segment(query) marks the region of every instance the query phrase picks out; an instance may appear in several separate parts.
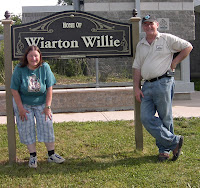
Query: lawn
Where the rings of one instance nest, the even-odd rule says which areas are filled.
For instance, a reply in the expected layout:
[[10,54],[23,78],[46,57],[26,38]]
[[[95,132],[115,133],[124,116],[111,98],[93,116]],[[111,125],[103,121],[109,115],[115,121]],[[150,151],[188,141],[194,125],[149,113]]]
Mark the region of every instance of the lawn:
[[0,125],[0,151],[1,155],[0,162],[0,183],[1,187],[68,187],[83,187],[90,188],[103,187],[107,188],[152,187],[200,187],[200,183],[199,179],[200,175],[200,119],[196,118],[186,119],[184,118],[174,119],[175,125],[175,132],[184,136],[184,143],[181,157],[176,162],[168,161],[160,164],[157,160],[158,151],[155,145],[155,141],[144,129],[144,151],[135,151],[134,126],[133,121],[90,122],[70,122],[58,123],[54,125],[56,137],[56,151],[66,159],[65,163],[61,164],[51,164],[46,161],[46,151],[43,143],[37,143],[38,159],[38,169],[29,169],[28,164],[29,156],[26,147],[19,142],[18,134],[16,129],[17,145],[17,163],[11,166],[8,162],[7,130],[6,125]]

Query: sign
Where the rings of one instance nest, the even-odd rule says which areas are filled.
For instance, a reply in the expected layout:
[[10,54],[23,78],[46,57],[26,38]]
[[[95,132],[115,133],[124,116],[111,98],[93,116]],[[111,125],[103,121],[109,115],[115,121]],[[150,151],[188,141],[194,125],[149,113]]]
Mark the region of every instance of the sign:
[[132,33],[131,24],[116,22],[109,20],[93,15],[89,13],[78,11],[66,11],[64,12],[60,12],[36,21],[29,23],[20,25],[16,25],[12,26],[12,49],[13,59],[19,59],[24,53],[27,47],[31,45],[35,45],[39,47],[41,51],[44,58],[53,58],[88,57],[105,57],[128,56],[132,56],[132,44],[131,39]]
[[159,24],[159,29],[158,27],[159,31],[168,31],[169,29],[169,18],[158,18],[157,20]]

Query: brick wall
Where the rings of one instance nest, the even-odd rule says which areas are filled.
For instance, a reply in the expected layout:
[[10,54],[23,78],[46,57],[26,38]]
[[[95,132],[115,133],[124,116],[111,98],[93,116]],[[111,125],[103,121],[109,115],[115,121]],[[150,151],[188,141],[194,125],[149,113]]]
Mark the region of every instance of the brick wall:
[[[148,14],[153,15],[157,18],[164,18],[169,20],[169,26],[168,30],[159,32],[165,32],[173,34],[189,41],[194,40],[195,34],[195,20],[193,0],[153,0],[140,0],[140,12],[142,17]],[[132,16],[132,9],[137,7],[135,1],[129,0],[84,0],[84,10],[93,14],[112,20],[122,22],[129,23],[129,21]],[[127,68],[128,72],[131,71],[132,58],[126,59],[127,60],[117,58],[109,59],[109,65],[112,70],[119,70],[123,66]],[[108,63],[108,59],[100,59],[100,70],[103,70],[109,74],[109,70],[104,68],[106,63]],[[176,74],[176,78],[180,79],[182,77],[177,75]],[[143,35],[141,33],[141,38]],[[126,62],[126,65],[123,63]],[[177,74],[178,70],[176,73]]]
[[[169,18],[169,30],[165,32],[168,32],[178,36],[187,40],[194,40],[195,32],[195,20],[193,0],[153,0],[140,0],[141,18],[147,14],[156,16],[158,18]],[[131,0],[86,0],[84,5],[85,11],[90,12],[96,15],[109,19],[116,21],[125,22],[129,22],[130,17],[132,17],[132,11],[136,6],[135,2]]]

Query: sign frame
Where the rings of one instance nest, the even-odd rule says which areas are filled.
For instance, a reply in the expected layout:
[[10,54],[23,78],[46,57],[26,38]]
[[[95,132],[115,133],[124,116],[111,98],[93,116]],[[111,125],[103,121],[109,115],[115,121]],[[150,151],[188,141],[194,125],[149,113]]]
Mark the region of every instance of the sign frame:
[[[58,59],[63,58],[65,59],[73,57],[81,58],[86,57],[91,58],[119,57],[124,56],[128,56],[133,57],[132,42],[132,24],[118,22],[106,19],[86,12],[80,11],[63,11],[51,15],[36,21],[24,24],[18,25],[14,25],[11,27],[12,47],[12,59],[15,60],[21,58],[24,53],[26,48],[31,45],[35,45],[39,47],[42,53],[44,59],[52,58],[56,58]],[[70,39],[72,36],[72,40]],[[59,37],[56,39],[54,38]]]

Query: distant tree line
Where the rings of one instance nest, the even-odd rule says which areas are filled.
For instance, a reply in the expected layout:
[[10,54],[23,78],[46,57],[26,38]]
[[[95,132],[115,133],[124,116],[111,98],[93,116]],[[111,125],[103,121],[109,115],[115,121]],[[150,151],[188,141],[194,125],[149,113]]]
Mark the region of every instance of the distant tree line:
[[72,5],[73,1],[74,0],[58,0],[57,4],[60,5]]

